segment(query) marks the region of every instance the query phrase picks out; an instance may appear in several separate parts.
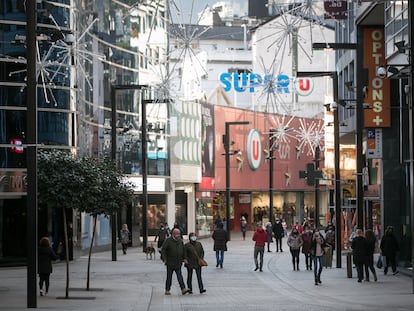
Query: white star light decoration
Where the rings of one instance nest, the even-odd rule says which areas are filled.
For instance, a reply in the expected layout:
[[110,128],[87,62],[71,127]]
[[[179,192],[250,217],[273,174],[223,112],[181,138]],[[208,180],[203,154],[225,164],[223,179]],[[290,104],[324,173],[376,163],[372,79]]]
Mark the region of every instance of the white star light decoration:
[[303,152],[308,156],[315,156],[316,147],[322,151],[323,149],[324,133],[322,120],[318,122],[313,121],[309,123],[303,119],[299,119],[300,123],[300,128],[296,132],[296,138],[298,142],[296,148],[296,153],[298,160]]
[[271,138],[272,143],[269,149],[264,150],[266,160],[270,155],[270,150],[277,150],[283,149],[283,146],[289,145],[292,141],[296,141],[296,158],[299,159],[301,154],[305,153],[308,156],[315,156],[315,153],[317,146],[322,152],[324,147],[324,138],[323,121],[311,121],[304,119],[299,119],[299,128],[292,127],[293,120],[295,120],[294,116],[286,117],[288,116],[281,116],[277,117],[272,117],[272,122],[275,126],[272,126],[272,131],[267,134],[274,133]]

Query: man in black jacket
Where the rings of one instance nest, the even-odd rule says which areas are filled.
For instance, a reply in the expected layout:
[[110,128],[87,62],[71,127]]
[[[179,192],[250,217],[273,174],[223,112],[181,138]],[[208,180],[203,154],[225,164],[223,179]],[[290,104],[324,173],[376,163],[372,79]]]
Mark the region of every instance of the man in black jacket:
[[276,221],[273,225],[273,228],[272,228],[274,235],[276,243],[276,251],[278,252],[280,247],[280,251],[283,252],[282,245],[282,239],[284,236],[284,230],[281,222],[280,219],[276,219]]
[[185,287],[181,270],[182,262],[187,263],[185,256],[183,239],[182,241],[181,237],[181,233],[179,229],[175,228],[172,232],[170,237],[166,239],[162,246],[162,258],[167,268],[167,276],[165,286],[165,295],[170,295],[170,291],[172,282],[172,278],[173,272],[175,272],[183,295],[190,291]]

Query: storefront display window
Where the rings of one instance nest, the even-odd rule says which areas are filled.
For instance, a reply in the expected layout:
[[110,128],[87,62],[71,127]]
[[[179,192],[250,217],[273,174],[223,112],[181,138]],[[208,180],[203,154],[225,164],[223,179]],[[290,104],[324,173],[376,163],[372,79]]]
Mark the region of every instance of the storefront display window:
[[196,230],[198,235],[200,236],[204,236],[209,235],[213,232],[214,228],[213,208],[212,201],[211,199],[199,199],[196,203]]

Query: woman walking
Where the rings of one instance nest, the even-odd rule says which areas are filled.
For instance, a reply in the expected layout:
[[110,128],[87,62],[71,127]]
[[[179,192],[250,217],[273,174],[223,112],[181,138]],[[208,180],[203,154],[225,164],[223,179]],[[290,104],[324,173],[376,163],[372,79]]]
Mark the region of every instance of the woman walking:
[[377,277],[376,272],[374,266],[374,255],[375,249],[377,245],[377,240],[375,234],[371,229],[367,229],[365,232],[365,236],[367,249],[366,256],[365,273],[366,279],[365,277],[365,281],[369,282],[370,281],[369,276],[369,271],[370,269],[372,273],[374,278],[374,281],[377,282]]
[[386,275],[388,271],[388,267],[391,265],[392,270],[394,275],[398,273],[396,262],[396,255],[399,250],[399,245],[397,240],[394,235],[394,229],[392,226],[388,226],[385,232],[385,234],[381,240],[380,247],[382,255],[385,256],[386,261],[384,269],[384,275]]
[[227,251],[227,233],[223,228],[223,223],[219,223],[213,233],[212,237],[214,241],[214,250],[216,253],[216,267],[224,268],[223,267],[224,255],[224,251]]
[[289,236],[287,241],[287,245],[289,246],[292,258],[293,269],[295,272],[295,270],[299,271],[299,260],[300,248],[302,247],[303,243],[302,237],[299,233],[298,229],[295,227],[291,232]]
[[243,238],[244,241],[246,237],[247,225],[247,221],[245,217],[246,216],[242,216],[240,220],[240,226]]
[[351,247],[353,251],[353,260],[357,270],[358,282],[361,282],[363,278],[363,273],[364,273],[363,269],[365,262],[366,264],[367,250],[367,244],[365,238],[361,229],[356,229],[355,234],[355,236],[352,241],[351,246]]
[[321,284],[321,275],[323,267],[323,257],[324,253],[323,246],[325,243],[325,241],[322,235],[323,234],[320,234],[319,230],[315,230],[315,231],[312,237],[312,241],[311,252],[313,256],[314,266],[314,273],[315,285]]
[[128,254],[127,253],[127,251],[128,245],[130,241],[129,236],[130,232],[128,229],[128,228],[127,224],[123,224],[122,227],[122,229],[120,231],[120,236],[119,241],[121,242],[122,246],[122,250],[124,255]]
[[266,230],[265,228],[267,235],[267,252],[271,252],[270,247],[270,243],[273,243],[273,235],[272,224],[271,222],[267,222],[266,225]]
[[[47,237],[43,237],[39,242],[38,255],[38,268],[39,280],[40,296],[46,295],[48,293],[50,284],[50,275],[52,272],[52,260],[56,260],[57,258],[56,254],[55,254],[50,245],[50,241]],[[45,284],[45,292],[43,289],[43,284]]]
[[185,257],[187,260],[186,269],[187,267],[187,287],[189,290],[189,294],[192,294],[193,287],[192,286],[192,280],[193,270],[195,270],[197,278],[200,294],[207,292],[203,285],[202,276],[202,268],[199,264],[198,258],[204,258],[204,250],[202,244],[197,240],[197,236],[195,232],[191,232],[189,235],[189,242],[185,244],[184,251],[185,249]]
[[307,225],[304,225],[304,231],[302,234],[302,239],[303,243],[302,248],[302,252],[305,256],[306,270],[312,270],[312,257],[311,253],[312,239],[313,234],[311,230],[309,229],[309,225],[305,224]]

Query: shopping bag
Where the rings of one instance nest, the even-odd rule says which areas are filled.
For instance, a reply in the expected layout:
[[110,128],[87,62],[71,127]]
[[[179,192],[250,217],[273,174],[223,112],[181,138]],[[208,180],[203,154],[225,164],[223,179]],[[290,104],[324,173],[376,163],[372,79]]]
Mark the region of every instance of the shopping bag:
[[208,266],[208,263],[202,258],[198,258],[198,264],[201,266]]

